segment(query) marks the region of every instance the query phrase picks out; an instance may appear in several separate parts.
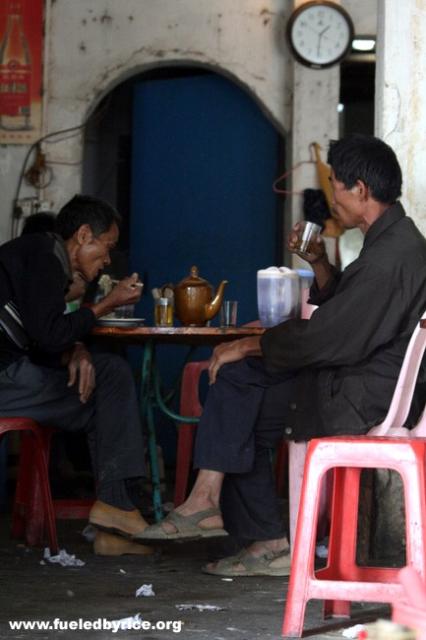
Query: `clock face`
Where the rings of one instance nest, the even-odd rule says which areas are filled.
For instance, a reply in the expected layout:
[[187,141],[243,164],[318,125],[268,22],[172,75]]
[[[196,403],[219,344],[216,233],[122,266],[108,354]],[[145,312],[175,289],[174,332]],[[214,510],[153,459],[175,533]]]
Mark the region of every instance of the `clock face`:
[[337,63],[344,57],[350,48],[354,33],[353,24],[348,14],[340,6],[330,2],[315,1],[303,4],[295,11],[289,21],[287,33],[292,50],[296,58],[303,64],[316,68],[324,68]]

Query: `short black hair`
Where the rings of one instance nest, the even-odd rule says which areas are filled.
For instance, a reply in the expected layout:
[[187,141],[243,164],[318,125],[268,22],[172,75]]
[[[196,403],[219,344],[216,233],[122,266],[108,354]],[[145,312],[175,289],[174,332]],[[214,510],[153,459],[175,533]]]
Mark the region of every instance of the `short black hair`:
[[71,200],[62,207],[56,219],[56,232],[65,240],[71,238],[78,229],[84,224],[88,224],[96,237],[108,231],[114,223],[120,226],[122,220],[120,215],[112,205],[98,198],[85,195],[75,195]]
[[21,233],[23,235],[39,232],[51,232],[55,230],[55,214],[52,212],[37,212],[39,213],[32,214],[25,219]]
[[401,196],[402,172],[395,153],[392,148],[380,139],[371,135],[359,134],[351,134],[337,141],[331,141],[328,154],[328,161],[335,174],[336,179],[344,184],[347,189],[351,189],[359,179],[367,185],[373,198],[379,202],[386,204],[392,204]]

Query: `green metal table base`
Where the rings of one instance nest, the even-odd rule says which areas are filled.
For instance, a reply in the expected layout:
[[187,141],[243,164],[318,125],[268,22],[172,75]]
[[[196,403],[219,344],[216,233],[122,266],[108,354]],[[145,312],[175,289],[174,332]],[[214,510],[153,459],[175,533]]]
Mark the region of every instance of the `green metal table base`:
[[[148,340],[144,346],[141,376],[141,413],[142,421],[147,430],[148,442],[148,455],[150,464],[150,468],[152,491],[152,499],[155,521],[157,522],[163,519],[164,515],[162,504],[159,467],[158,461],[156,435],[154,416],[154,409],[158,408],[165,414],[176,422],[194,423],[198,423],[199,419],[195,417],[188,417],[182,416],[172,411],[167,405],[161,394],[161,388],[159,372],[155,360],[155,344],[154,340]],[[186,359],[187,361],[192,350],[193,349],[191,349]]]

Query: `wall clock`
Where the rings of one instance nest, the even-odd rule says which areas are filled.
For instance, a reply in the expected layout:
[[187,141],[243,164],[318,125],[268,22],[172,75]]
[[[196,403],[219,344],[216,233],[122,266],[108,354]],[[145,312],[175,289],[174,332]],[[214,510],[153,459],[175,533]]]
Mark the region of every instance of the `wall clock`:
[[301,5],[292,13],[287,26],[287,37],[292,53],[299,62],[312,68],[318,69],[327,68],[340,62],[350,50],[354,34],[354,28],[353,23],[349,15],[341,6],[330,1],[320,0],[312,0]]

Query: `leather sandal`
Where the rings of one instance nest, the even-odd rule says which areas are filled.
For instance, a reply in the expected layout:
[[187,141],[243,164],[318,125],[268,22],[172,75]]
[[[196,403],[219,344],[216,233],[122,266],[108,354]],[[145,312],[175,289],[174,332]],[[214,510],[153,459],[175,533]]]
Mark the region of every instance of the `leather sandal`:
[[[142,532],[134,535],[132,539],[143,542],[178,541],[191,541],[208,538],[228,536],[228,533],[222,528],[202,528],[199,523],[204,520],[211,517],[221,515],[219,508],[210,508],[190,515],[184,516],[175,511],[170,512],[162,522],[149,526]],[[171,523],[176,530],[170,533],[165,530],[162,525],[165,522]]]
[[235,555],[222,559],[215,563],[202,567],[202,572],[208,574],[229,577],[270,576],[286,576],[290,574],[291,559],[290,554],[290,548],[279,552],[268,551],[257,557],[254,556],[245,549]]

